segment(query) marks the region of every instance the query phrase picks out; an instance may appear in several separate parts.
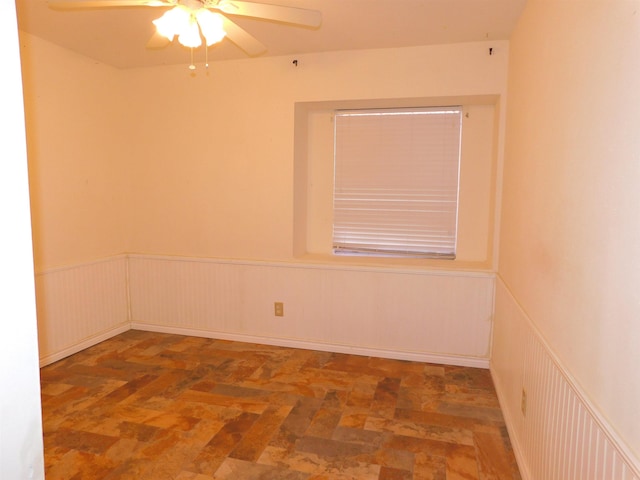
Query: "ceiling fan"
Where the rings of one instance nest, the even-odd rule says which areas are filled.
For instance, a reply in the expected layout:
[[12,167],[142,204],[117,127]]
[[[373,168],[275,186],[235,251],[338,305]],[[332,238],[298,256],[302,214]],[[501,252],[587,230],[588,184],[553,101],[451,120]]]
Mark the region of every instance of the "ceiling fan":
[[201,33],[208,47],[226,37],[250,56],[256,56],[267,50],[265,45],[231,20],[228,16],[242,16],[308,27],[319,27],[323,17],[319,11],[294,7],[237,0],[48,0],[49,8],[60,10],[93,9],[117,7],[151,7],[168,10],[159,18],[153,21],[156,27],[156,32],[147,43],[147,48],[161,48],[168,45],[176,36],[180,44],[192,48],[198,47],[202,44]]

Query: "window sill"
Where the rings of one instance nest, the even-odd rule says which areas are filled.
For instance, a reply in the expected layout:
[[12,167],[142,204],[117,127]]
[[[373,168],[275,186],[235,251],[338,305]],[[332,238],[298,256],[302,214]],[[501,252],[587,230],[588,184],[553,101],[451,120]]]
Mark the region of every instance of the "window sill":
[[488,273],[495,273],[490,262],[450,260],[423,258],[391,257],[353,256],[307,253],[294,258],[298,262],[333,266],[354,267],[381,268],[395,269],[444,271]]

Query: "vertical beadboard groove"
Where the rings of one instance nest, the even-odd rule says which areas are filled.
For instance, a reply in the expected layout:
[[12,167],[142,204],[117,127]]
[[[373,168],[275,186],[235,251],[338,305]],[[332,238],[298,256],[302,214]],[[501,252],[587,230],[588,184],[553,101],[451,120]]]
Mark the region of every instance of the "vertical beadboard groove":
[[[493,334],[493,351],[491,369],[514,448],[524,480],[640,480],[638,460],[630,454],[615,432],[598,413],[561,365],[534,326],[499,278],[496,284],[496,305]],[[524,351],[521,371],[518,378],[523,388],[527,390],[527,415],[522,414],[518,397],[507,395],[507,380],[514,377],[509,375],[509,359],[520,351]],[[513,336],[514,328],[519,332]],[[522,340],[514,342],[514,337]]]
[[128,328],[127,310],[128,306],[126,278],[127,259],[124,255],[94,262],[37,272],[35,278],[38,319],[39,344],[41,364],[50,363],[82,349]]
[[[190,334],[243,336],[254,341],[305,342],[314,348],[343,348],[353,352],[359,349],[370,354],[416,356],[428,354],[448,361],[487,367],[493,305],[494,275],[485,273],[406,271],[402,270],[225,260],[132,255],[129,257],[132,323],[135,328],[163,328]],[[285,302],[284,318],[274,318],[273,305],[275,301]]]

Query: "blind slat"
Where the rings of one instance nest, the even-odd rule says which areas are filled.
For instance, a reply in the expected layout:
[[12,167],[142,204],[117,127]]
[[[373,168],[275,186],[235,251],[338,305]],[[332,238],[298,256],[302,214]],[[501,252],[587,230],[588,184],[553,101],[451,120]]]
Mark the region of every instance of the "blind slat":
[[335,253],[350,252],[358,253],[430,255],[454,257],[457,231],[457,214],[461,121],[461,107],[440,108],[336,112],[335,120],[335,167],[333,244]]

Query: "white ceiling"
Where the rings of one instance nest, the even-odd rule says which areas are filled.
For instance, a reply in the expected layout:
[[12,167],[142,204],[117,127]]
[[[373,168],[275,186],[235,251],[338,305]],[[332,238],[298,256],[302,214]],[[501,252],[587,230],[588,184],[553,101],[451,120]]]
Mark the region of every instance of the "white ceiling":
[[[260,56],[291,55],[329,51],[412,46],[475,41],[508,39],[526,0],[255,0],[260,2],[314,9],[322,13],[323,20],[321,26],[315,29],[243,17],[229,17],[267,46],[267,51]],[[61,11],[49,9],[46,0],[16,0],[19,29],[99,61],[120,68],[127,68],[190,63],[189,50],[174,44],[162,49],[147,49],[145,45],[155,31],[151,21],[161,15],[164,9],[148,7],[131,7]],[[248,58],[246,54],[226,38],[219,44],[209,48],[209,61]],[[205,52],[201,48],[194,51],[196,61],[202,61]]]

